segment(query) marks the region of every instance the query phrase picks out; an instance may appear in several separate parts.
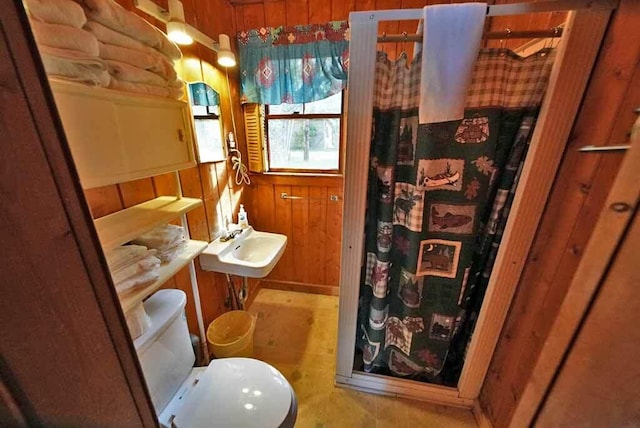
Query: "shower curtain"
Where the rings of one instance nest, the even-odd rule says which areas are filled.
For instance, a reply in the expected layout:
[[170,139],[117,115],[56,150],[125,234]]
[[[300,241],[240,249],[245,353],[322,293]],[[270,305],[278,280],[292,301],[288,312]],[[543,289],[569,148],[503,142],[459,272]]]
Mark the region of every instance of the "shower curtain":
[[467,98],[464,119],[456,121],[418,125],[418,100],[420,77],[420,57],[410,64],[404,55],[392,62],[383,52],[377,55],[365,236],[365,257],[360,288],[357,347],[365,371],[454,385],[493,264],[536,116],[546,88],[555,53],[547,48],[525,59],[506,49],[484,49],[479,52]]

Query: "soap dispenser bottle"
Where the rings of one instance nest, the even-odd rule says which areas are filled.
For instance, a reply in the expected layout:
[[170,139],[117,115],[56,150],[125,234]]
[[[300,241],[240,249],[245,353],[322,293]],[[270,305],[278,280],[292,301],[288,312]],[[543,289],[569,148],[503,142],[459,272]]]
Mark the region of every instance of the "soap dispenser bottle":
[[244,207],[243,203],[242,205],[241,203],[240,208],[238,215],[238,226],[243,229],[247,228],[250,226],[249,225],[247,217],[247,213],[244,208]]

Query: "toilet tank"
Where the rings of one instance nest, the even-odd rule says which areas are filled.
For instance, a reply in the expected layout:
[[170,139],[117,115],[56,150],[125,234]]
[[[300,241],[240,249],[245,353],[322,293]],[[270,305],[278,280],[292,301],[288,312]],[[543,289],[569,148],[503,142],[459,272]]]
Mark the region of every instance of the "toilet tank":
[[186,295],[182,290],[170,290],[160,290],[144,302],[144,307],[151,320],[151,327],[141,336],[136,339],[134,343],[155,410],[159,414],[165,407],[192,370],[195,358],[190,339],[185,313]]

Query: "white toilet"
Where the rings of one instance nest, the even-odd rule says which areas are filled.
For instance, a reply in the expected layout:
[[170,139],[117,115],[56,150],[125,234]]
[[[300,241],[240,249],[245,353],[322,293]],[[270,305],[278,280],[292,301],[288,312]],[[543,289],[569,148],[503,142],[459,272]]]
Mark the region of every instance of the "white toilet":
[[151,397],[162,427],[184,428],[219,427],[293,427],[297,416],[297,403],[294,391],[281,373],[271,366],[261,361],[248,358],[229,358],[214,360],[205,368],[193,368],[195,358],[187,326],[185,312],[186,294],[179,290],[159,290],[143,304],[152,322],[150,329],[134,341],[135,346]]

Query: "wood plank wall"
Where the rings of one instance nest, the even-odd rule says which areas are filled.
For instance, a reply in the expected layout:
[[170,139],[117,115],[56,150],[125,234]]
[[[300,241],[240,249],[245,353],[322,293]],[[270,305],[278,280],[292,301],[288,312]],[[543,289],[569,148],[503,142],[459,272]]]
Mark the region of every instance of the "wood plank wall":
[[584,154],[576,150],[583,145],[614,145],[628,143],[628,134],[635,118],[633,109],[640,106],[640,28],[636,25],[640,17],[640,3],[630,0],[623,0],[611,23],[590,82],[538,232],[531,251],[480,397],[482,405],[496,428],[507,426],[562,302],[613,181],[623,154],[618,152]]
[[[229,161],[202,164],[179,173],[184,196],[203,198],[203,206],[187,214],[191,238],[210,242],[222,228],[226,219],[232,220],[241,202],[243,188],[235,184],[233,171]],[[151,178],[86,190],[85,194],[94,219],[158,196],[176,194],[176,185],[173,173]],[[240,121],[242,117],[239,101],[238,68],[231,68],[229,72],[231,94],[227,88],[224,71],[214,68],[217,58],[214,52],[197,44],[182,48],[184,56],[182,64],[197,63],[198,69],[202,60],[204,78],[221,94],[222,119],[225,135],[232,130],[231,113],[233,107],[236,120],[237,140],[244,148],[244,129]],[[234,12],[227,0],[213,0],[205,1],[183,0],[186,22],[217,40],[219,32],[233,36],[236,32]],[[205,325],[227,310],[224,306],[226,295],[226,280],[222,275],[202,271],[196,261],[197,275]],[[190,331],[198,333],[188,268],[184,268],[164,288],[179,288],[187,293],[187,315]],[[164,25],[134,8],[133,0],[117,0],[123,7],[136,13],[163,29]],[[157,2],[167,8],[166,0]]]
[[[287,247],[282,258],[268,277],[261,281],[262,286],[298,291],[337,295],[340,272],[340,258],[342,229],[343,183],[342,177],[302,177],[278,175],[253,175],[248,200],[250,209],[249,221],[256,229],[284,234],[288,237]],[[282,193],[303,198],[291,200],[281,199]],[[338,201],[330,201],[331,196],[335,196]]]

